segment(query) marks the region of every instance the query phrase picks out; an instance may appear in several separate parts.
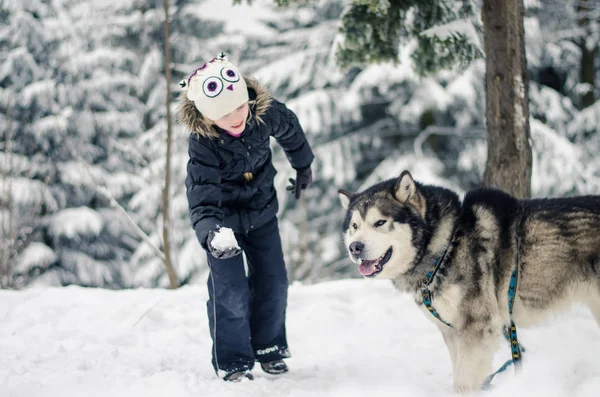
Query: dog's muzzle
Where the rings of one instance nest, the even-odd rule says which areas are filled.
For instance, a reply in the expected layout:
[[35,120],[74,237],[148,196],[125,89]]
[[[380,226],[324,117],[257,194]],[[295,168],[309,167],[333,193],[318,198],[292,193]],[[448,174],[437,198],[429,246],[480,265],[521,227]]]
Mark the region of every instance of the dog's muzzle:
[[361,258],[350,251],[352,256],[359,262],[358,270],[361,275],[367,277],[373,277],[377,275],[382,272],[384,265],[390,260],[393,250],[391,246],[383,255],[376,259],[372,260]]

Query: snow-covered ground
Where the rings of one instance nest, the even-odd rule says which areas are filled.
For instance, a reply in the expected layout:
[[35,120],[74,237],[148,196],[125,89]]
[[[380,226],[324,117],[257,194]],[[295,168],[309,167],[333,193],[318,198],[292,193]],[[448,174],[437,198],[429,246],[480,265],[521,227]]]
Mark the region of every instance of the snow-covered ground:
[[[0,291],[0,397],[68,396],[139,397],[164,396],[230,397],[245,396],[312,396],[327,397],[390,396],[399,397],[452,395],[450,364],[442,339],[434,324],[419,311],[408,296],[397,293],[387,281],[342,280],[314,285],[294,284],[290,290],[288,313],[288,336],[293,357],[287,361],[292,372],[279,378],[269,377],[258,369],[254,370],[255,380],[232,384],[217,379],[210,365],[211,345],[205,312],[207,291],[204,286],[185,287],[175,291],[157,289],[113,291],[77,287]],[[481,393],[485,396],[598,396],[600,388],[600,330],[586,309],[577,307],[568,313],[552,318],[542,326],[520,331],[520,338],[526,349],[522,374],[514,375],[512,369],[496,378],[493,391]],[[508,347],[501,344],[496,359],[498,366],[509,357]]]

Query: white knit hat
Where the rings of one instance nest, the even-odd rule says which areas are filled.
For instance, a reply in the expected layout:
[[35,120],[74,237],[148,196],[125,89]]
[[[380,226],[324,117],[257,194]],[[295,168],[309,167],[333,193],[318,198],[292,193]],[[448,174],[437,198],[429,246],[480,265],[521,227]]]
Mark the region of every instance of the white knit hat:
[[196,107],[203,115],[212,120],[217,120],[227,115],[249,100],[248,92],[246,82],[235,66],[231,63],[227,61],[225,54],[221,53],[218,57],[213,59],[192,73],[188,79],[180,81],[180,86],[187,91],[187,96],[189,100],[193,101]]

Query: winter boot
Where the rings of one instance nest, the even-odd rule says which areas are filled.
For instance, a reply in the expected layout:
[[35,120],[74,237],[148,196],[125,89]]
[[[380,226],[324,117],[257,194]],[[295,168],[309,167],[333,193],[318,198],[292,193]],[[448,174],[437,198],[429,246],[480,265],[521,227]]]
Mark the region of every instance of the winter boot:
[[245,371],[239,371],[237,372],[233,372],[226,375],[223,379],[224,381],[231,382],[239,382],[246,378],[250,380],[254,379],[253,375],[249,372]]
[[288,372],[289,369],[283,360],[277,360],[273,361],[264,363],[260,363],[262,369],[267,373],[273,375],[279,375]]

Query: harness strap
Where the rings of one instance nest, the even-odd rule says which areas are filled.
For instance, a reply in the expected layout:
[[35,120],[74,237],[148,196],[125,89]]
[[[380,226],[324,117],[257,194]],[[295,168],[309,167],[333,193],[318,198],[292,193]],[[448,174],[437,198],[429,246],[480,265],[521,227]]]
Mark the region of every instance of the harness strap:
[[514,364],[516,370],[520,370],[522,362],[522,353],[526,351],[525,347],[521,346],[518,340],[517,331],[514,321],[512,319],[512,312],[514,303],[517,284],[518,272],[518,261],[511,275],[508,293],[508,303],[510,319],[510,327],[504,327],[504,335],[510,345],[511,351],[511,359],[506,361],[498,370],[487,377],[482,388],[485,389],[489,388],[494,376],[506,370],[509,366]]
[[[510,323],[510,327],[504,327],[504,335],[510,345],[511,351],[511,359],[507,361],[496,371],[487,377],[482,388],[484,389],[489,388],[491,382],[496,375],[506,370],[509,366],[514,364],[517,371],[521,368],[522,352],[525,352],[525,348],[520,345],[517,334],[517,329],[512,317],[513,308],[516,294],[518,275],[518,271],[519,257],[518,259],[520,241],[517,238],[517,245],[515,261],[515,266],[511,275],[508,292],[508,304]],[[447,326],[452,328],[451,324],[443,320],[437,311],[433,308],[431,292],[429,287],[442,264],[449,248],[452,243],[451,240],[444,252],[436,262],[433,271],[428,272],[421,291],[424,305],[427,309],[434,317]]]
[[[431,314],[441,322],[447,326],[452,328],[451,324],[443,320],[437,311],[433,308],[432,303],[432,299],[431,292],[429,287],[433,280],[436,274],[440,268],[445,258],[449,248],[452,243],[452,237],[440,258],[436,260],[433,271],[427,273],[427,276],[423,283],[423,287],[421,291],[424,305]],[[454,235],[454,232],[451,234]]]
[[427,285],[423,287],[422,292],[423,303],[430,313],[441,322],[449,327],[452,327],[452,325],[442,319],[441,317],[433,307],[431,303],[431,293]]
[[512,318],[513,307],[516,293],[517,286],[518,272],[518,260],[517,262],[511,276],[508,293],[508,302],[510,321],[510,325],[509,340],[511,347],[512,359],[516,367],[520,367],[522,357],[520,343],[519,345],[517,334],[517,329],[514,322]]

